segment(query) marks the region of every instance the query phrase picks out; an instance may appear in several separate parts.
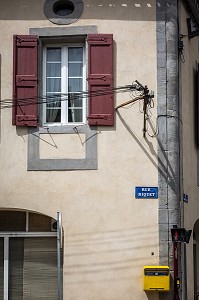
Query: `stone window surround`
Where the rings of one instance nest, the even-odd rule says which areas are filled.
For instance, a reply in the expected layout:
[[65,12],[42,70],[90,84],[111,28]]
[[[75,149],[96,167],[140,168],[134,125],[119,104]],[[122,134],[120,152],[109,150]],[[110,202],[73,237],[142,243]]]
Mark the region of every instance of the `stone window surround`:
[[[85,158],[81,159],[40,159],[39,149],[40,141],[40,134],[44,133],[55,134],[77,134],[74,129],[75,125],[41,127],[28,129],[28,156],[27,169],[30,171],[53,171],[76,170],[95,170],[98,168],[97,163],[97,134],[98,136],[97,128],[93,126],[91,127],[85,124],[86,125],[78,126],[78,133],[85,134]],[[77,36],[82,36],[86,37],[88,33],[97,33],[97,29],[96,26],[77,26],[73,27],[32,28],[28,31],[30,35],[36,35],[40,38],[63,38],[61,39]],[[39,53],[41,53],[41,49],[42,45],[40,45]],[[42,87],[40,87],[39,94],[41,94]],[[43,65],[39,62],[39,66]],[[40,117],[42,114],[40,111]],[[40,72],[41,75],[41,69]]]

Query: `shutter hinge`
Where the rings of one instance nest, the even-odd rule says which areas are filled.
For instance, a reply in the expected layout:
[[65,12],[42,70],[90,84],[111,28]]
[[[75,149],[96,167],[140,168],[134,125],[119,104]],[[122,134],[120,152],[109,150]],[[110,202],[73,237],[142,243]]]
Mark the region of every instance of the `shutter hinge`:
[[101,42],[102,41],[103,42],[107,42],[107,37],[92,37],[88,38],[88,41]]
[[28,81],[34,81],[38,82],[38,79],[36,78],[31,78],[27,76],[27,78],[23,77],[24,78],[18,77],[17,78],[17,82]]
[[37,117],[29,116],[24,116],[26,115],[22,116],[17,115],[16,118],[17,116],[17,120],[18,122],[29,121],[37,121],[38,118]]
[[102,115],[98,114],[100,115],[94,115],[86,118],[89,119],[102,119],[107,120],[108,118],[108,116],[106,115]]
[[95,76],[93,77],[89,77],[88,76],[87,81],[90,80],[101,80],[106,81],[107,77],[105,76],[97,76],[99,77]]

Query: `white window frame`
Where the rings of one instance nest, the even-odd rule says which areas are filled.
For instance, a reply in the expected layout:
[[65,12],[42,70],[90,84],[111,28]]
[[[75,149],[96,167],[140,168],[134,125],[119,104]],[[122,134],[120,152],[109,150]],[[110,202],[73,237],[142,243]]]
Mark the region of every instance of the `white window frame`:
[[29,231],[28,224],[29,216],[29,212],[26,212],[26,231],[21,231],[23,232],[17,231],[5,231],[7,232],[0,231],[0,238],[3,238],[4,244],[3,252],[4,258],[4,286],[3,299],[1,300],[7,300],[9,299],[8,295],[9,285],[9,246],[10,238],[14,238],[23,237],[25,238],[30,237],[28,238],[39,237],[45,238],[52,237],[57,237],[57,233],[56,231],[42,232],[35,232]]
[[[47,48],[51,48],[49,47],[56,48],[61,48],[61,93],[66,94],[68,93],[68,87],[67,83],[68,79],[68,48],[73,47],[79,47],[83,48],[83,71],[82,73],[83,77],[82,88],[82,92],[87,90],[86,89],[86,57],[85,44],[73,43],[69,43],[65,44],[48,44],[44,45],[43,50],[43,97],[44,101],[43,106],[43,110],[42,125],[45,126],[49,126],[72,125],[81,125],[86,124],[87,103],[87,99],[84,94],[82,101],[82,122],[68,122],[68,101],[61,101],[61,122],[57,122],[51,123],[46,122],[46,105],[45,101],[46,93],[46,56]],[[65,55],[62,55],[64,51]]]

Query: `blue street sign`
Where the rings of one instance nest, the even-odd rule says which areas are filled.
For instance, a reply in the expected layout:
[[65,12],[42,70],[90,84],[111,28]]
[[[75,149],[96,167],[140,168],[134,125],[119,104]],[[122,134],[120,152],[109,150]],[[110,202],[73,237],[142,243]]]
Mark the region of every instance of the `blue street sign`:
[[158,197],[158,187],[135,187],[135,198],[138,199],[157,199]]
[[188,203],[188,195],[187,194],[183,194],[183,198],[184,202]]

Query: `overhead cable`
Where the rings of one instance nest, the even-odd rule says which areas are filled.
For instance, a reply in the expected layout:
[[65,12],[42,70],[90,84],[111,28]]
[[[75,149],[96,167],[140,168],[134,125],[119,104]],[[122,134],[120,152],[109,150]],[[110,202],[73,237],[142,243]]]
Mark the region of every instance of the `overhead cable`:
[[[109,88],[101,89],[90,92],[82,91],[83,92],[71,93],[56,93],[50,96],[50,95],[32,97],[28,98],[17,98],[13,100],[14,99],[8,99],[2,100],[0,101],[1,109],[7,108],[11,108],[17,106],[17,105],[24,106],[35,104],[45,104],[45,103],[49,104],[59,102],[72,100],[73,101],[81,100],[81,99],[100,96],[104,96],[113,94],[118,93],[123,93],[131,91],[132,86],[131,85],[127,85],[125,86],[117,87],[113,88]],[[72,99],[70,99],[70,96],[72,96]],[[15,101],[16,103],[13,102]]]

